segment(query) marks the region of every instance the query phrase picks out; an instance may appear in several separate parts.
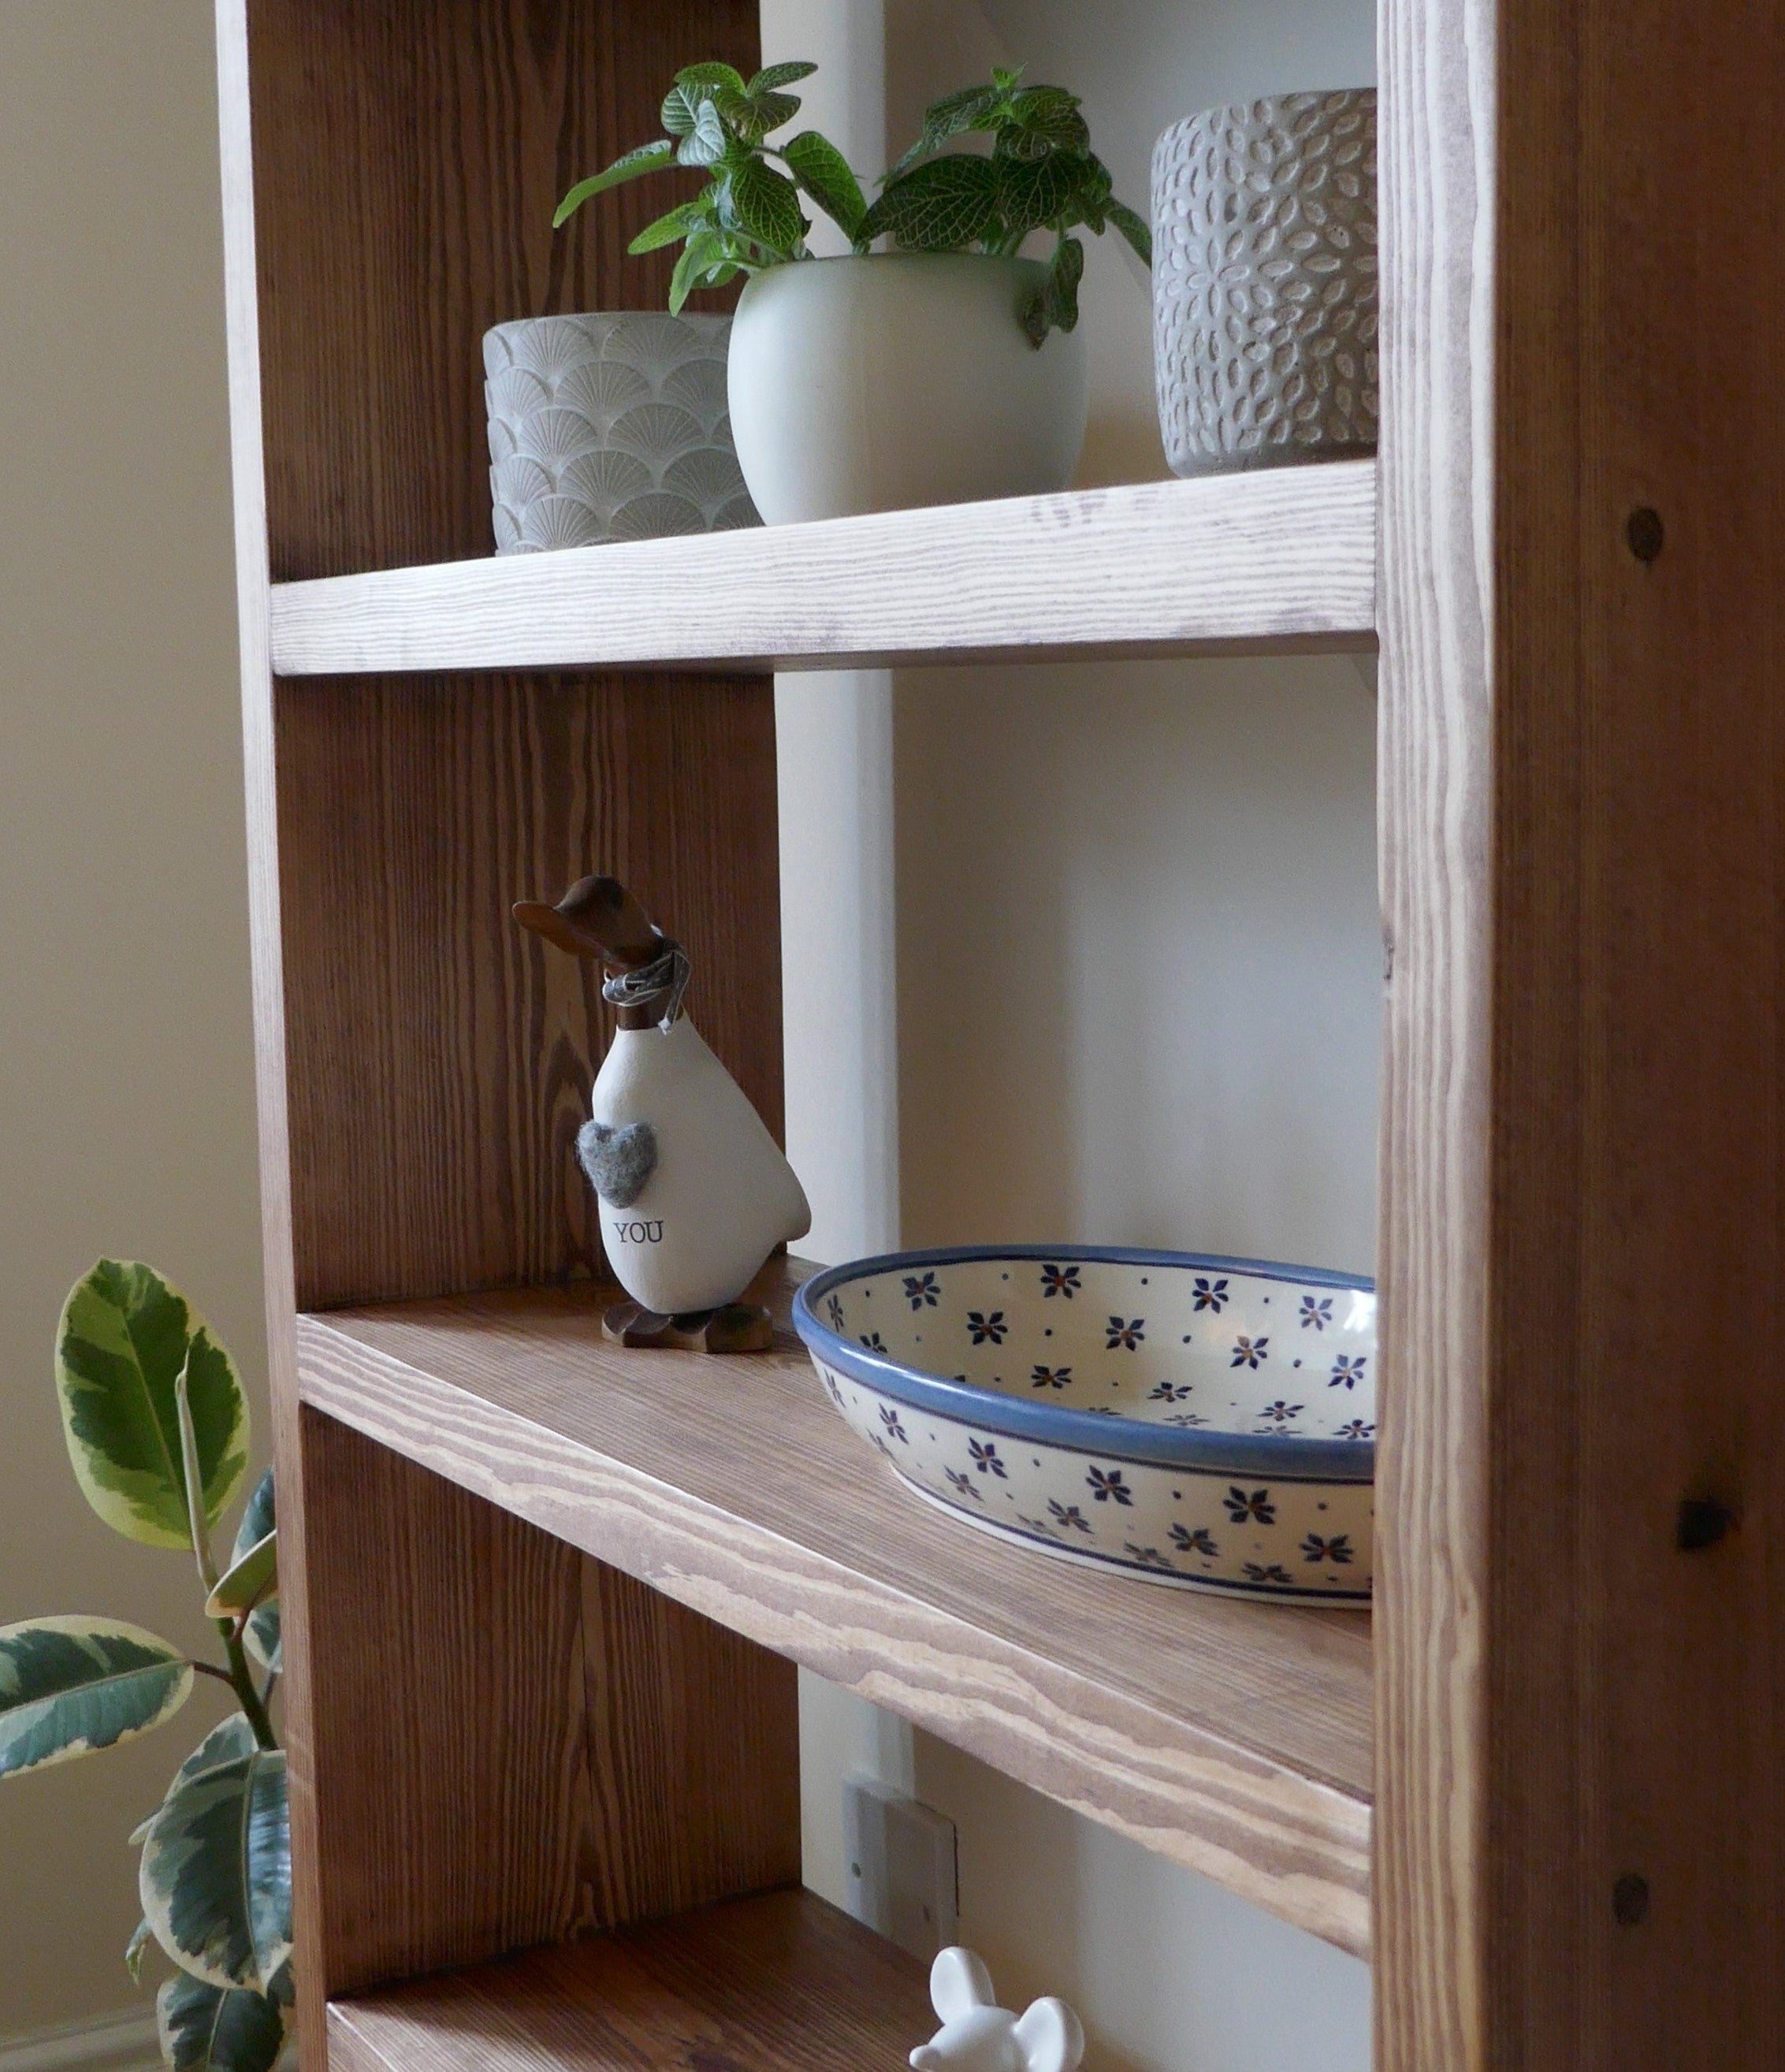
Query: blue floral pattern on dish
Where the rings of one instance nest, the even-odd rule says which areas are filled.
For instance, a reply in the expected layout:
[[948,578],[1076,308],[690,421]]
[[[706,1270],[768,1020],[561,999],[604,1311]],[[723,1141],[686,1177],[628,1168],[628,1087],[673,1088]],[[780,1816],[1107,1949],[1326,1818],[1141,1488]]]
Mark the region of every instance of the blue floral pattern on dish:
[[955,1516],[1024,1548],[1161,1583],[1306,1601],[1367,1601],[1372,1562],[1375,1298],[1367,1283],[1294,1268],[1150,1254],[1035,1248],[905,1255],[827,1271],[796,1302],[796,1320],[833,1404],[911,1488]]

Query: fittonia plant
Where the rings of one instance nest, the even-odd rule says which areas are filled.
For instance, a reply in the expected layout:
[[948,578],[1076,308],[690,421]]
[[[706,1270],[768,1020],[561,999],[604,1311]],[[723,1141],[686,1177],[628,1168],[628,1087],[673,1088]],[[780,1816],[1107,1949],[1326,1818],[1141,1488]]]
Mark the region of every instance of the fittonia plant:
[[[1022,84],[1020,71],[994,70],[989,82],[948,95],[927,110],[921,137],[883,180],[871,206],[842,152],[819,132],[808,129],[778,144],[768,140],[793,121],[801,102],[785,88],[816,71],[812,63],[791,62],[767,68],[749,80],[724,63],[697,64],[679,72],[661,109],[665,137],[630,152],[567,193],[553,220],[559,226],[588,199],[627,180],[677,166],[704,175],[702,191],[649,224],[628,247],[635,255],[684,242],[670,286],[669,308],[679,312],[690,292],[807,257],[808,200],[838,225],[858,255],[866,255],[883,234],[900,250],[1014,257],[1034,232],[1053,233],[1046,277],[1020,314],[1030,339],[1039,347],[1051,329],[1075,327],[1085,253],[1075,230],[1117,231],[1149,265],[1152,244],[1145,221],[1113,196],[1112,175],[1092,152],[1078,97],[1058,87]],[[977,136],[989,138],[989,150],[964,145]]]

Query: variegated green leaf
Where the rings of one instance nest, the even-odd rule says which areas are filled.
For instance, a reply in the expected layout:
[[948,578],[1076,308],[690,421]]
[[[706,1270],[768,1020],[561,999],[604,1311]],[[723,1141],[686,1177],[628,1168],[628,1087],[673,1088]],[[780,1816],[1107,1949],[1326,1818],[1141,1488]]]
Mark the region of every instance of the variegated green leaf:
[[277,1581],[277,1533],[275,1529],[236,1558],[206,1599],[206,1616],[217,1619],[240,1617],[272,1593]]
[[999,178],[992,161],[973,155],[952,155],[927,161],[886,185],[860,228],[863,240],[887,231],[901,247],[934,251],[960,250],[971,245],[982,235],[993,216]]
[[1026,159],[1039,158],[1055,150],[1080,151],[1088,148],[1088,129],[1080,113],[1079,99],[1063,88],[1038,85],[1014,94],[1000,110],[994,149],[1001,154]]
[[64,1432],[76,1480],[93,1509],[114,1530],[141,1544],[175,1548],[191,1546],[176,1402],[176,1383],[185,1371],[197,1444],[205,1520],[212,1527],[238,1489],[246,1467],[249,1422],[246,1403],[231,1358],[181,1293],[152,1269],[140,1264],[102,1260],[70,1291],[57,1332],[56,1375]]
[[713,166],[726,158],[731,141],[711,100],[701,101],[691,130],[681,138],[675,152],[677,163],[698,167]]
[[674,163],[677,149],[673,142],[664,138],[639,147],[625,154],[601,173],[592,175],[573,187],[560,203],[553,217],[553,228],[560,228],[586,201],[612,187]]
[[800,206],[798,191],[792,183],[759,158],[750,158],[730,173],[727,179],[728,210],[745,236],[772,252],[790,254],[800,243],[808,226]]
[[142,1961],[148,1947],[154,1938],[147,1920],[140,1920],[125,1949],[124,1962],[134,1984],[140,1984]]
[[270,2072],[286,2040],[286,2017],[281,2004],[269,1996],[241,1989],[221,1989],[183,1972],[163,1984],[156,1999],[162,2054],[170,2072]]
[[933,104],[926,110],[922,135],[888,175],[888,181],[897,179],[916,162],[956,136],[973,130],[990,127],[1003,97],[995,75],[993,85],[961,88]]
[[[252,1755],[258,1745],[253,1729],[245,1714],[238,1712],[216,1725],[181,1765],[163,1795],[162,1805],[187,1782],[208,1771]],[[145,1840],[157,1815],[152,1812],[129,1837],[132,1846],[140,1846]]]
[[219,1988],[238,1986],[261,1992],[290,1957],[291,1947],[290,1868],[285,1758],[282,1752],[259,1750],[204,1771],[176,1789],[150,1822],[139,1867],[139,1893],[157,1941],[183,1969]]
[[818,68],[816,64],[808,61],[785,61],[761,69],[750,80],[745,90],[751,97],[774,92],[812,75]]
[[230,1558],[232,1566],[252,1548],[276,1529],[274,1471],[269,1465],[250,1493],[237,1527]]
[[[232,1556],[232,1563],[240,1560],[257,1542],[274,1530],[276,1521],[274,1470],[269,1466],[249,1496],[238,1527]],[[270,1597],[259,1605],[249,1618],[243,1638],[249,1655],[264,1668],[277,1674],[282,1667],[280,1614],[277,1597]]]
[[852,243],[857,241],[866,211],[866,204],[856,175],[841,150],[819,132],[808,130],[788,141],[781,153],[804,191],[841,228]]
[[282,1636],[279,1603],[276,1597],[257,1606],[249,1618],[242,1636],[247,1653],[260,1667],[274,1675],[282,1673]]
[[195,1673],[179,1651],[154,1634],[123,1622],[77,1616],[56,1616],[0,1628],[0,1777],[15,1774],[117,1745],[158,1726],[184,1704],[192,1688]]

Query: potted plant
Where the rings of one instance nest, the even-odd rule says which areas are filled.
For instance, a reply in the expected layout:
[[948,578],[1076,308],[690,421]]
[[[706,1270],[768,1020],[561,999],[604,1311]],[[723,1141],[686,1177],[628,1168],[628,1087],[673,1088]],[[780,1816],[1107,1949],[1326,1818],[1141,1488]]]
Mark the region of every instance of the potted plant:
[[166,1722],[187,1702],[200,1675],[226,1684],[237,1706],[179,1766],[162,1801],[136,1831],[143,1918],[125,1954],[134,1979],[152,1942],[177,1967],[157,1994],[162,2052],[171,2072],[269,2072],[284,2045],[294,2000],[290,1852],[285,1763],[269,1712],[281,1665],[273,1478],[269,1469],[250,1493],[221,1574],[212,1555],[212,1536],[248,1474],[249,1412],[231,1356],[178,1291],[147,1266],[102,1260],[71,1290],[57,1330],[56,1378],[64,1431],[77,1483],[103,1522],[141,1545],[187,1551],[195,1559],[206,1616],[215,1622],[224,1661],[193,1660],[180,1646],[107,1616],[53,1615],[0,1627],[0,1778],[116,1746]]
[[[1004,70],[931,106],[918,141],[884,179],[871,205],[841,151],[814,130],[775,142],[800,105],[786,88],[816,68],[805,63],[772,66],[747,81],[729,65],[702,63],[680,72],[662,108],[664,134],[570,191],[557,222],[609,186],[672,167],[695,170],[703,187],[632,240],[635,253],[683,243],[670,294],[673,311],[692,290],[746,277],[732,330],[728,379],[732,436],[755,504],[769,523],[1061,488],[1069,483],[1084,434],[1088,397],[1085,355],[1076,327],[1084,250],[1076,231],[1115,229],[1150,264],[1148,225],[1113,196],[1110,174],[1092,152],[1077,97]],[[817,260],[806,249],[808,201],[837,222],[852,246],[849,257]],[[1053,239],[1045,257],[1026,257],[1023,247],[1037,233]]]

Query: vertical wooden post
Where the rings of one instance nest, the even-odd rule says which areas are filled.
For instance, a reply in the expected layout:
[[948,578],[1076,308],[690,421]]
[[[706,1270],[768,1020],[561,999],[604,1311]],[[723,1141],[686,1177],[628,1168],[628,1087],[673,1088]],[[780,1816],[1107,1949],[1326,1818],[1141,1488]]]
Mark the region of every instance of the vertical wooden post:
[[1392,953],[1383,1186],[1386,1381],[1381,1453],[1376,1950],[1380,2072],[1606,2072],[1641,2065],[1776,2068],[1785,2032],[1785,1580],[1774,1544],[1785,1482],[1779,1440],[1781,896],[1785,891],[1785,591],[1777,572],[1785,503],[1785,329],[1778,320],[1776,221],[1785,134],[1762,105],[1785,69],[1785,13],[1758,0],[1685,8],[1655,0],[1385,0],[1381,46],[1385,306],[1382,529],[1384,887]]
[[663,258],[623,278],[625,238],[650,203],[632,191],[554,240],[550,208],[569,180],[654,132],[662,84],[690,47],[755,64],[752,0],[701,0],[641,10],[615,0],[403,0],[376,7],[218,0],[220,87],[264,1206],[281,1530],[302,2055],[311,2072],[327,2063],[326,2000],[370,1983],[798,1880],[797,1707],[793,1667],[299,1404],[292,1328],[297,1305],[545,1279],[587,1256],[582,1189],[563,1185],[567,1138],[604,1033],[599,1004],[546,979],[506,920],[508,901],[600,864],[625,871],[672,926],[713,944],[708,1026],[771,1117],[779,1109],[771,687],[765,681],[432,679],[426,685],[358,682],[275,694],[266,643],[269,577],[487,552],[489,517],[477,356],[482,329],[502,317],[661,299]]

